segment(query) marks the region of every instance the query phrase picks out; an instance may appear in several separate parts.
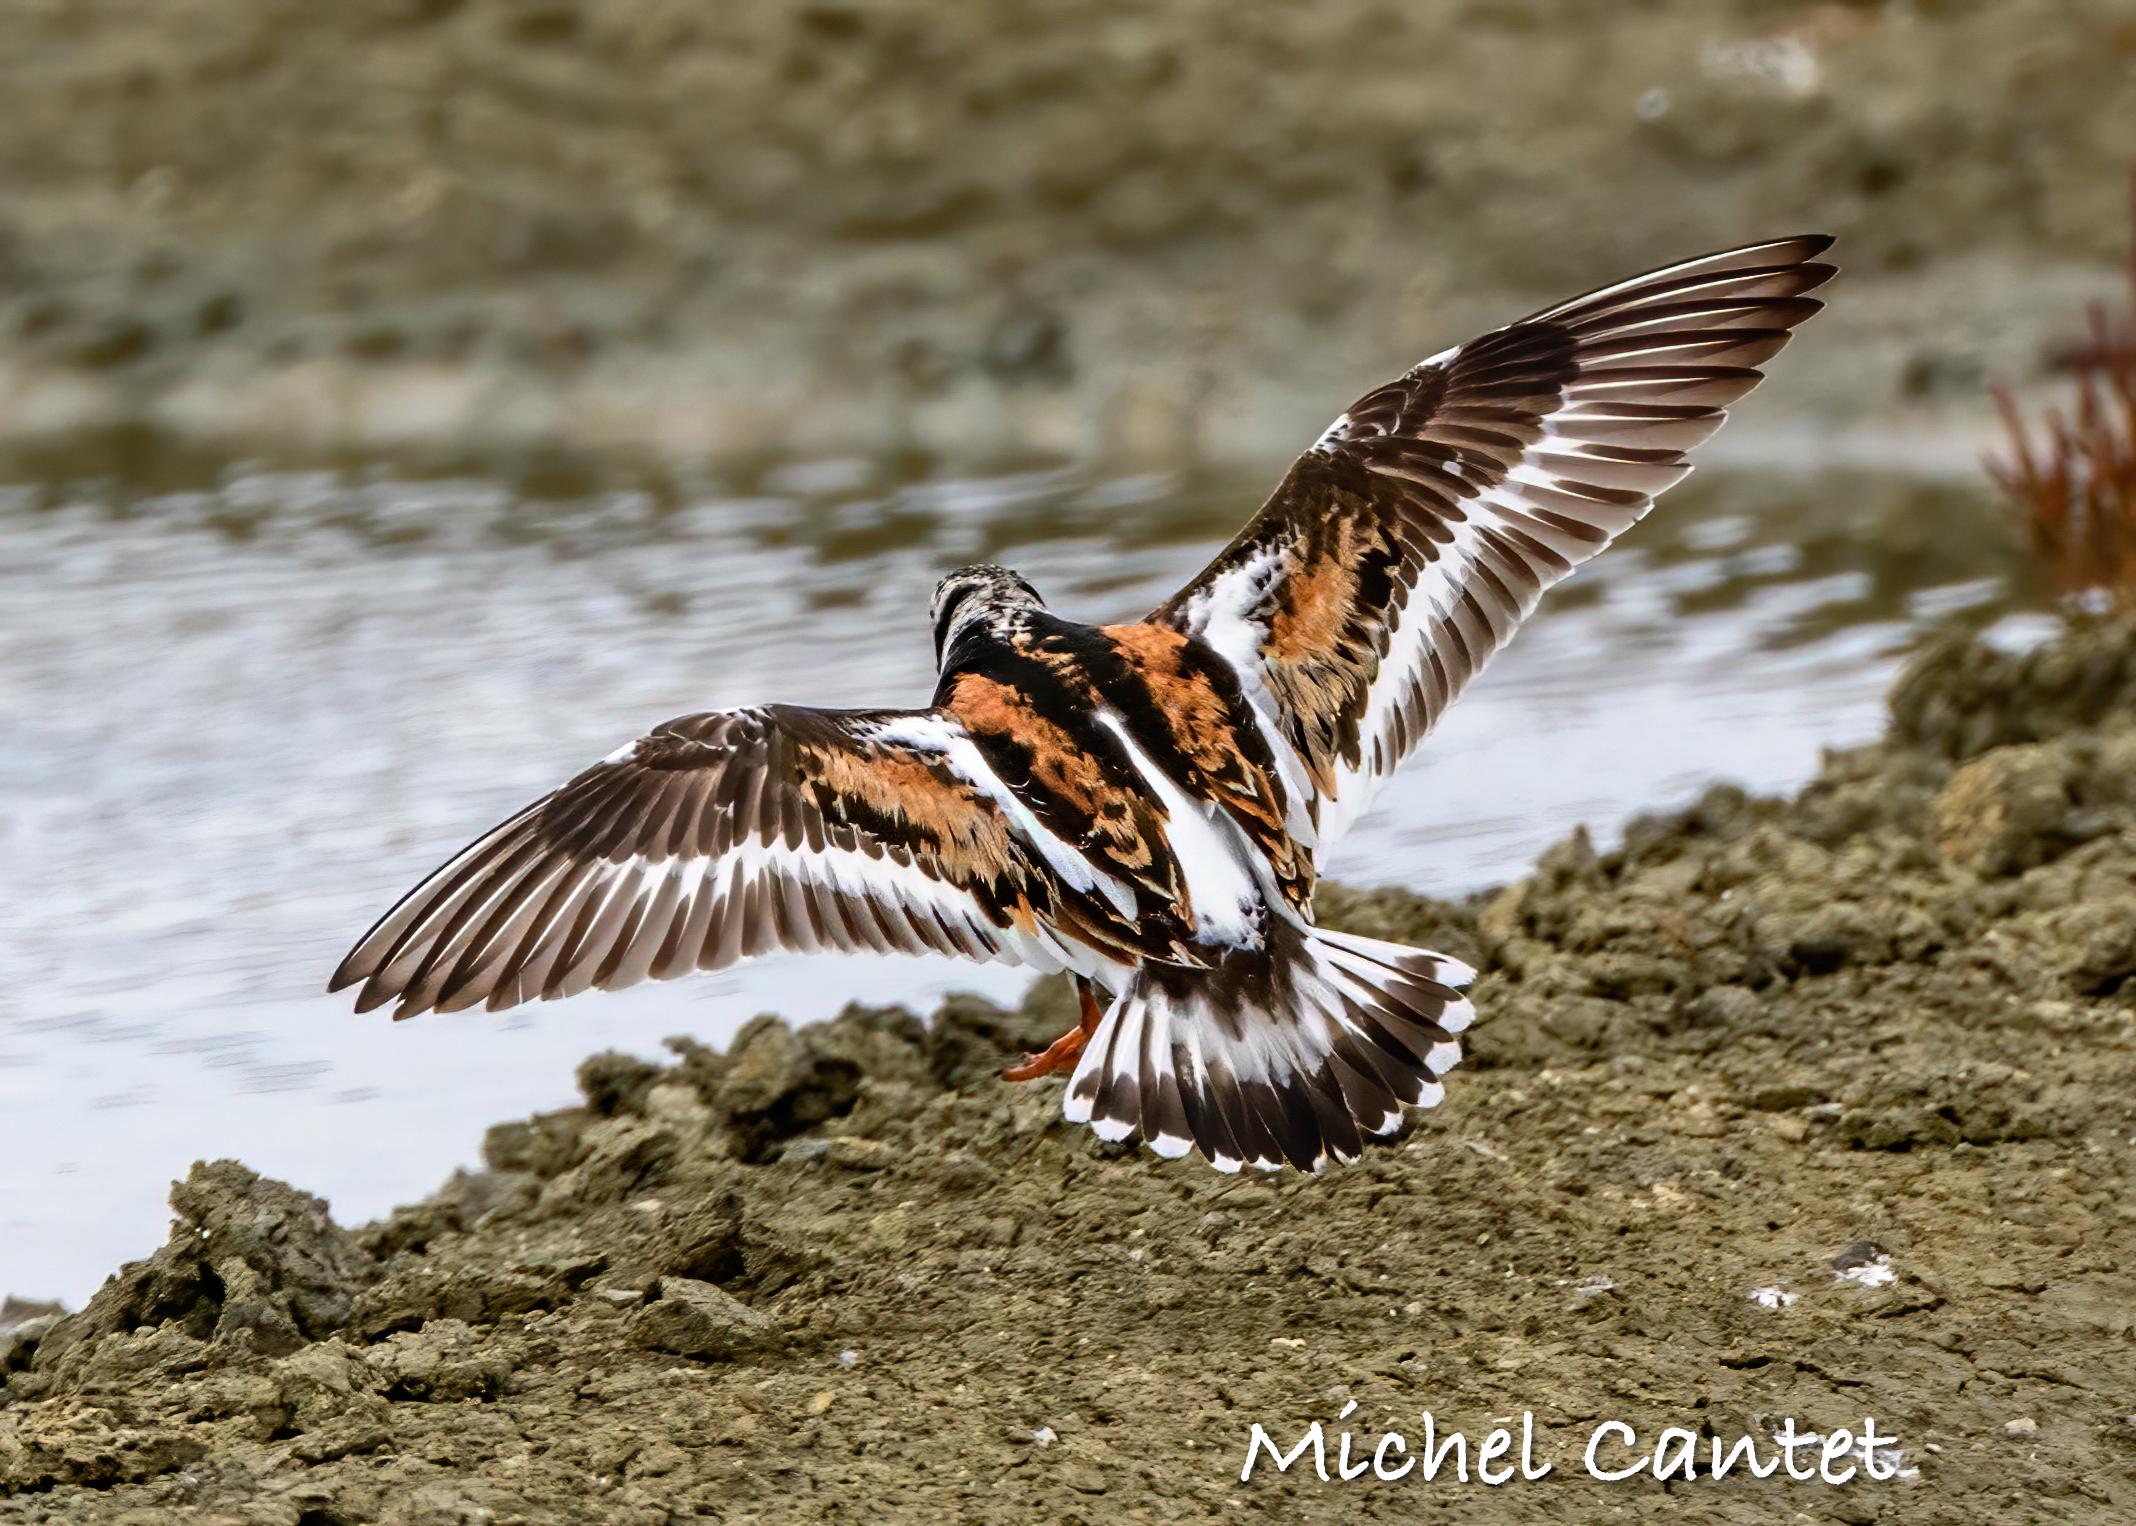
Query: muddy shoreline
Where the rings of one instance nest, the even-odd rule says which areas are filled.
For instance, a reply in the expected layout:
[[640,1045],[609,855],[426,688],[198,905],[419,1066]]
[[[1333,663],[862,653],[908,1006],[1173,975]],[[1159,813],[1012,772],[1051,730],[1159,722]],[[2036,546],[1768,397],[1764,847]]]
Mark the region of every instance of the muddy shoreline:
[[379,1224],[342,1229],[315,1198],[224,1161],[175,1186],[172,1242],[117,1274],[78,1315],[29,1317],[0,1342],[0,1521],[330,1522],[939,1520],[1396,1519],[1475,1506],[1471,1486],[1238,1475],[1252,1423],[1291,1439],[1313,1421],[1417,1434],[1423,1410],[1474,1435],[1528,1410],[1552,1477],[1493,1493],[1494,1520],[1655,1519],[1681,1510],[1684,1485],[1598,1484],[1570,1463],[1601,1420],[1733,1437],[1877,1422],[1911,1472],[1887,1483],[1702,1482],[1695,1497],[1710,1520],[2100,1520],[2136,1505],[2136,640],[2100,625],[2015,657],[1956,638],[1923,654],[1894,692],[1887,739],[1841,754],[1786,802],[1716,787],[1685,811],[1632,822],[1621,850],[1599,855],[1576,833],[1509,888],[1460,903],[1331,888],[1324,914],[1340,926],[1448,949],[1480,964],[1472,1061],[1405,1143],[1324,1177],[1232,1177],[1103,1146],[1060,1122],[1053,1092],[998,1083],[1000,1059],[1063,1024],[1066,993],[1041,984],[1019,1011],[954,1000],[926,1024],[892,1009],[797,1028],[761,1019],[720,1054],[680,1040],[670,1066],[606,1055],[586,1063],[582,1106],[492,1128],[484,1166]]
[[1744,239],[1816,228],[1839,234],[1847,319],[1816,326],[1758,399],[1761,416],[1867,453],[1891,437],[1972,442],[1989,374],[2038,383],[2084,299],[2112,291],[2123,251],[2136,37],[2116,0],[2080,0],[2044,29],[2018,6],[1794,6],[1667,0],[1578,23],[1529,5],[1323,3],[1240,16],[1220,0],[1138,10],[1018,0],[949,8],[918,0],[749,0],[710,12],[688,0],[363,0],[327,8],[184,0],[152,7],[101,1],[12,8],[0,22],[10,92],[0,137],[0,441],[127,424],[230,447],[525,449],[549,441],[686,458],[924,450],[965,462],[1043,453],[1132,464],[1282,460],[1359,390],[1435,348],[1607,278]]

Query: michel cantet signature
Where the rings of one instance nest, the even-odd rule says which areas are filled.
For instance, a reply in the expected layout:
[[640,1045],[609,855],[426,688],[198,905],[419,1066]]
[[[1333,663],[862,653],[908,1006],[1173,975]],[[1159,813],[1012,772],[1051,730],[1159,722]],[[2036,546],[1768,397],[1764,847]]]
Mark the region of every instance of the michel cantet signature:
[[[1902,1467],[1896,1438],[1879,1432],[1873,1417],[1865,1417],[1858,1432],[1842,1427],[1823,1434],[1798,1430],[1793,1417],[1784,1417],[1768,1437],[1745,1435],[1730,1442],[1680,1427],[1666,1427],[1649,1443],[1627,1422],[1603,1419],[1590,1429],[1580,1460],[1587,1475],[1609,1483],[1645,1477],[1663,1480],[1719,1480],[1739,1471],[1763,1479],[1783,1469],[1791,1481],[1845,1484],[1861,1476],[1881,1482],[1916,1472]],[[1264,1460],[1281,1474],[1309,1457],[1320,1480],[1350,1482],[1368,1475],[1387,1483],[1415,1475],[1428,1483],[1445,1471],[1463,1484],[1474,1480],[1493,1486],[1548,1476],[1556,1465],[1536,1457],[1533,1413],[1523,1411],[1518,1438],[1507,1427],[1492,1429],[1473,1449],[1463,1431],[1439,1434],[1434,1416],[1427,1410],[1417,1447],[1400,1431],[1359,1438],[1346,1428],[1331,1442],[1321,1422],[1315,1421],[1287,1452],[1280,1449],[1259,1422],[1252,1424],[1240,1480],[1249,1481]],[[1351,1399],[1337,1418],[1346,1420],[1358,1406]]]

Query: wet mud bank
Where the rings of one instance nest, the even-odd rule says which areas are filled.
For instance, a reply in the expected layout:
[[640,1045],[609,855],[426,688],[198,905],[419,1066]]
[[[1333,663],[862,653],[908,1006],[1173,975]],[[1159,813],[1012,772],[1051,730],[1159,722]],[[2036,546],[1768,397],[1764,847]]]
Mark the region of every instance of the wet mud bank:
[[88,1],[0,12],[10,108],[0,118],[0,439],[130,423],[246,448],[576,445],[681,454],[942,452],[957,460],[1034,451],[1114,459],[1283,460],[1361,390],[1438,347],[1588,286],[1699,250],[1815,228],[1840,234],[1847,321],[1821,324],[1760,397],[1765,416],[1823,426],[1984,418],[1984,375],[2037,379],[2083,303],[2119,287],[2136,38],[2121,0],[2074,0],[2045,28],[2023,6],[1887,6],[1684,0],[1568,15],[1535,3],[1391,6],[1360,0],[1265,8],[1248,18],[1221,0],[1135,8],[1035,0],[946,7],[928,0],[606,0],[359,0],[317,8],[228,0]]
[[2136,638],[2102,625],[2017,657],[1956,639],[1923,654],[1897,688],[1885,741],[1839,755],[1792,801],[1715,788],[1684,810],[1637,820],[1610,854],[1574,835],[1513,886],[1455,905],[1392,891],[1329,890],[1331,922],[1459,953],[1481,966],[1471,1061],[1406,1141],[1323,1177],[1237,1176],[1105,1146],[1059,1121],[1054,1088],[1002,1085],[998,1065],[1067,1023],[1067,993],[1041,984],[1017,1011],[956,999],[932,1017],[853,1009],[824,1024],[754,1023],[722,1054],[679,1039],[670,1065],[602,1055],[584,1065],[581,1106],[493,1127],[482,1166],[380,1223],[345,1229],[318,1199],[229,1162],[197,1165],[173,1190],[173,1236],[71,1315],[11,1304],[0,1340],[0,1522],[342,1523],[1386,1519],[1477,1509],[1483,1484],[1240,1472],[1254,1423],[1288,1446],[1309,1427],[1418,1436],[1424,1411],[1474,1437],[1529,1411],[1549,1477],[1492,1491],[1493,1520],[1675,1518],[1689,1484],[1597,1483],[1578,1466],[1583,1442],[1604,1421],[1725,1438],[1876,1423],[1902,1476],[1837,1486],[1735,1477],[1695,1485],[1706,1520],[2093,1521],[2136,1511]]

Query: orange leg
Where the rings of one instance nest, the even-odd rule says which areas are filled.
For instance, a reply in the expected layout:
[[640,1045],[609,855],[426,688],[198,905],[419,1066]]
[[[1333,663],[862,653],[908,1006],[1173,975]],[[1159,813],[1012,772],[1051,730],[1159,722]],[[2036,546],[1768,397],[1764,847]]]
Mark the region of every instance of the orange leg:
[[1078,1026],[1069,1030],[1042,1052],[1026,1055],[1023,1061],[1004,1069],[1003,1079],[1014,1082],[1029,1081],[1073,1067],[1089,1038],[1095,1031],[1103,1016],[1093,983],[1079,976],[1076,981],[1081,1007],[1081,1016]]

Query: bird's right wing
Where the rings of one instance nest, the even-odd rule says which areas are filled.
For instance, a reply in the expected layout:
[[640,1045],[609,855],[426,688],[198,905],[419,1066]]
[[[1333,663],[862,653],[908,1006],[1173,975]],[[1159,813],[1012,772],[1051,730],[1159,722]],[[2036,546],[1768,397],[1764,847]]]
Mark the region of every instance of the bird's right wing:
[[1056,969],[1070,961],[1051,924],[1076,912],[1059,904],[1064,890],[1014,823],[1014,802],[958,769],[962,730],[935,712],[844,712],[770,706],[685,716],[662,725],[487,832],[413,888],[354,947],[331,978],[332,991],[361,982],[358,1011],[397,1001],[395,1017],[484,1005],[490,1009],[710,969],[778,949],[945,953]]
[[1543,591],[1605,547],[1689,469],[1688,451],[1711,434],[1818,302],[1806,295],[1834,274],[1818,257],[1832,240],[1806,235],[1737,248],[1663,268],[1558,305],[1435,356],[1355,402],[1302,457],[1235,541],[1149,621],[1200,638],[1231,662],[1271,731],[1307,773],[1317,847],[1329,846],[1535,606]]

